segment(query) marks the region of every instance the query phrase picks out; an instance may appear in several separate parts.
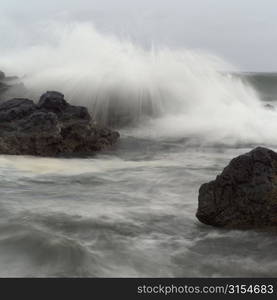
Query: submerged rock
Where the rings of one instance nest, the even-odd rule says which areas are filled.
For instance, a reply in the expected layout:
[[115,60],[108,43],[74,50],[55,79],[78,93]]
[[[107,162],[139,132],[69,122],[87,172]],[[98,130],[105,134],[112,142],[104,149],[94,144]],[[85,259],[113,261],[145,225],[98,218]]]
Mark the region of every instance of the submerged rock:
[[199,192],[197,218],[202,222],[206,224],[221,227],[237,229],[277,229],[277,153],[266,148],[258,147],[248,153],[239,156],[233,159],[220,175],[214,180],[201,186]]
[[93,122],[90,115],[85,107],[73,106],[66,102],[63,94],[56,92],[46,92],[40,99],[37,105],[32,101],[28,99],[11,99],[0,104],[0,154],[28,155],[49,156],[90,154],[94,152],[106,149],[115,143],[119,137],[119,133],[106,128],[100,127]]

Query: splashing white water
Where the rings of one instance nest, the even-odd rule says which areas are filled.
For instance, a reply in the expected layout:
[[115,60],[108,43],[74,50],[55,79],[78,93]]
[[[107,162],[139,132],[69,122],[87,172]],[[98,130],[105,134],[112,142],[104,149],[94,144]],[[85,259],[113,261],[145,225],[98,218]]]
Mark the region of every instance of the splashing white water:
[[136,127],[135,134],[143,136],[160,137],[197,137],[205,141],[274,143],[277,139],[276,133],[277,127],[277,113],[264,109],[255,91],[236,77],[219,71],[230,69],[230,65],[213,56],[186,50],[155,49],[147,50],[140,47],[127,40],[121,40],[114,36],[101,34],[90,24],[78,24],[67,26],[56,24],[50,26],[44,33],[44,42],[19,50],[1,53],[0,68],[21,76],[32,97],[36,98],[47,90],[58,90],[64,93],[69,101],[75,104],[87,106],[100,122],[107,122],[113,125],[119,123],[123,124],[131,121],[140,121],[140,125]]

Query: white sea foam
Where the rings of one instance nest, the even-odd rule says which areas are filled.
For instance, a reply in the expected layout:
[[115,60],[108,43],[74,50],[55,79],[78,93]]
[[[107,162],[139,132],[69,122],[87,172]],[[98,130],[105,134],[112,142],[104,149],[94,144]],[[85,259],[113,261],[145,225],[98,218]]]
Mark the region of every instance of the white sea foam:
[[214,56],[184,49],[154,48],[147,50],[127,40],[123,40],[111,35],[100,33],[89,23],[59,24],[53,23],[41,31],[41,38],[31,45],[9,51],[2,50],[0,68],[10,73],[20,75],[30,93],[30,97],[36,98],[47,90],[60,90],[71,103],[87,106],[100,122],[112,121],[113,125],[137,120],[136,135],[152,137],[198,137],[204,142],[238,142],[277,143],[277,116],[276,112],[265,109],[254,89],[237,77],[225,72],[234,69],[231,65]]

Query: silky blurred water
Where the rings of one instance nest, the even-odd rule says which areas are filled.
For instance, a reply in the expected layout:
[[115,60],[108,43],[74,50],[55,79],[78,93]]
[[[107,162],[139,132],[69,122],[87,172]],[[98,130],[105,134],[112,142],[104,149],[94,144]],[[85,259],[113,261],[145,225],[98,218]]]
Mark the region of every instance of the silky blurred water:
[[[277,277],[277,235],[259,232],[216,229],[199,223],[196,217],[198,191],[201,184],[213,180],[233,157],[246,152],[256,146],[265,146],[277,150],[277,74],[253,73],[243,74],[222,59],[203,51],[174,48],[154,44],[148,48],[122,36],[97,30],[91,22],[64,22],[58,14],[46,23],[42,22],[36,26],[21,29],[19,24],[5,18],[2,23],[4,37],[0,46],[0,68],[8,75],[17,75],[24,86],[18,84],[1,95],[2,101],[14,97],[25,97],[38,101],[40,95],[48,90],[59,90],[71,104],[86,106],[96,122],[113,127],[120,126],[121,140],[115,148],[89,158],[42,158],[0,155],[0,277],[204,277],[223,276]],[[23,33],[24,41],[18,38],[16,33]]]
[[156,141],[123,136],[117,148],[109,152],[86,159],[65,159],[1,156],[0,161],[1,192],[0,201],[0,277],[20,276],[45,277],[43,276],[135,277],[150,276],[154,277],[193,276],[277,276],[277,238],[271,234],[261,233],[219,230],[200,224],[195,217],[198,189],[201,184],[214,178],[233,156],[248,151],[250,147],[193,147],[182,141]]

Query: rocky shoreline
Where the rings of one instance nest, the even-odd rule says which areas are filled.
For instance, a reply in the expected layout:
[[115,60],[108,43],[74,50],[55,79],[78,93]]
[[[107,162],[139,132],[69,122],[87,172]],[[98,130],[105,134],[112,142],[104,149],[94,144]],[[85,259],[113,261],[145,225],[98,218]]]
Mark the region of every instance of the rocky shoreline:
[[[8,77],[0,70],[0,154],[15,155],[29,155],[51,157],[79,157],[90,156],[97,152],[111,148],[118,140],[120,136],[118,132],[97,124],[92,118],[86,107],[70,105],[65,99],[64,95],[56,91],[49,91],[42,95],[37,103],[25,98],[15,98],[5,101],[11,90],[20,88],[24,90],[24,85],[20,83],[17,77]],[[277,230],[277,153],[267,148],[258,147],[247,153],[234,158],[216,179],[208,183],[203,184],[199,189],[197,217],[200,222],[217,227],[233,229]]]
[[42,95],[36,105],[32,100],[21,98],[17,98],[6,101],[0,103],[0,154],[47,156],[51,157],[58,156],[77,156],[90,155],[96,152],[108,149],[118,141],[119,133],[110,129],[97,125],[92,119],[88,111],[85,107],[71,105],[64,99],[64,95],[58,92],[50,91]]

